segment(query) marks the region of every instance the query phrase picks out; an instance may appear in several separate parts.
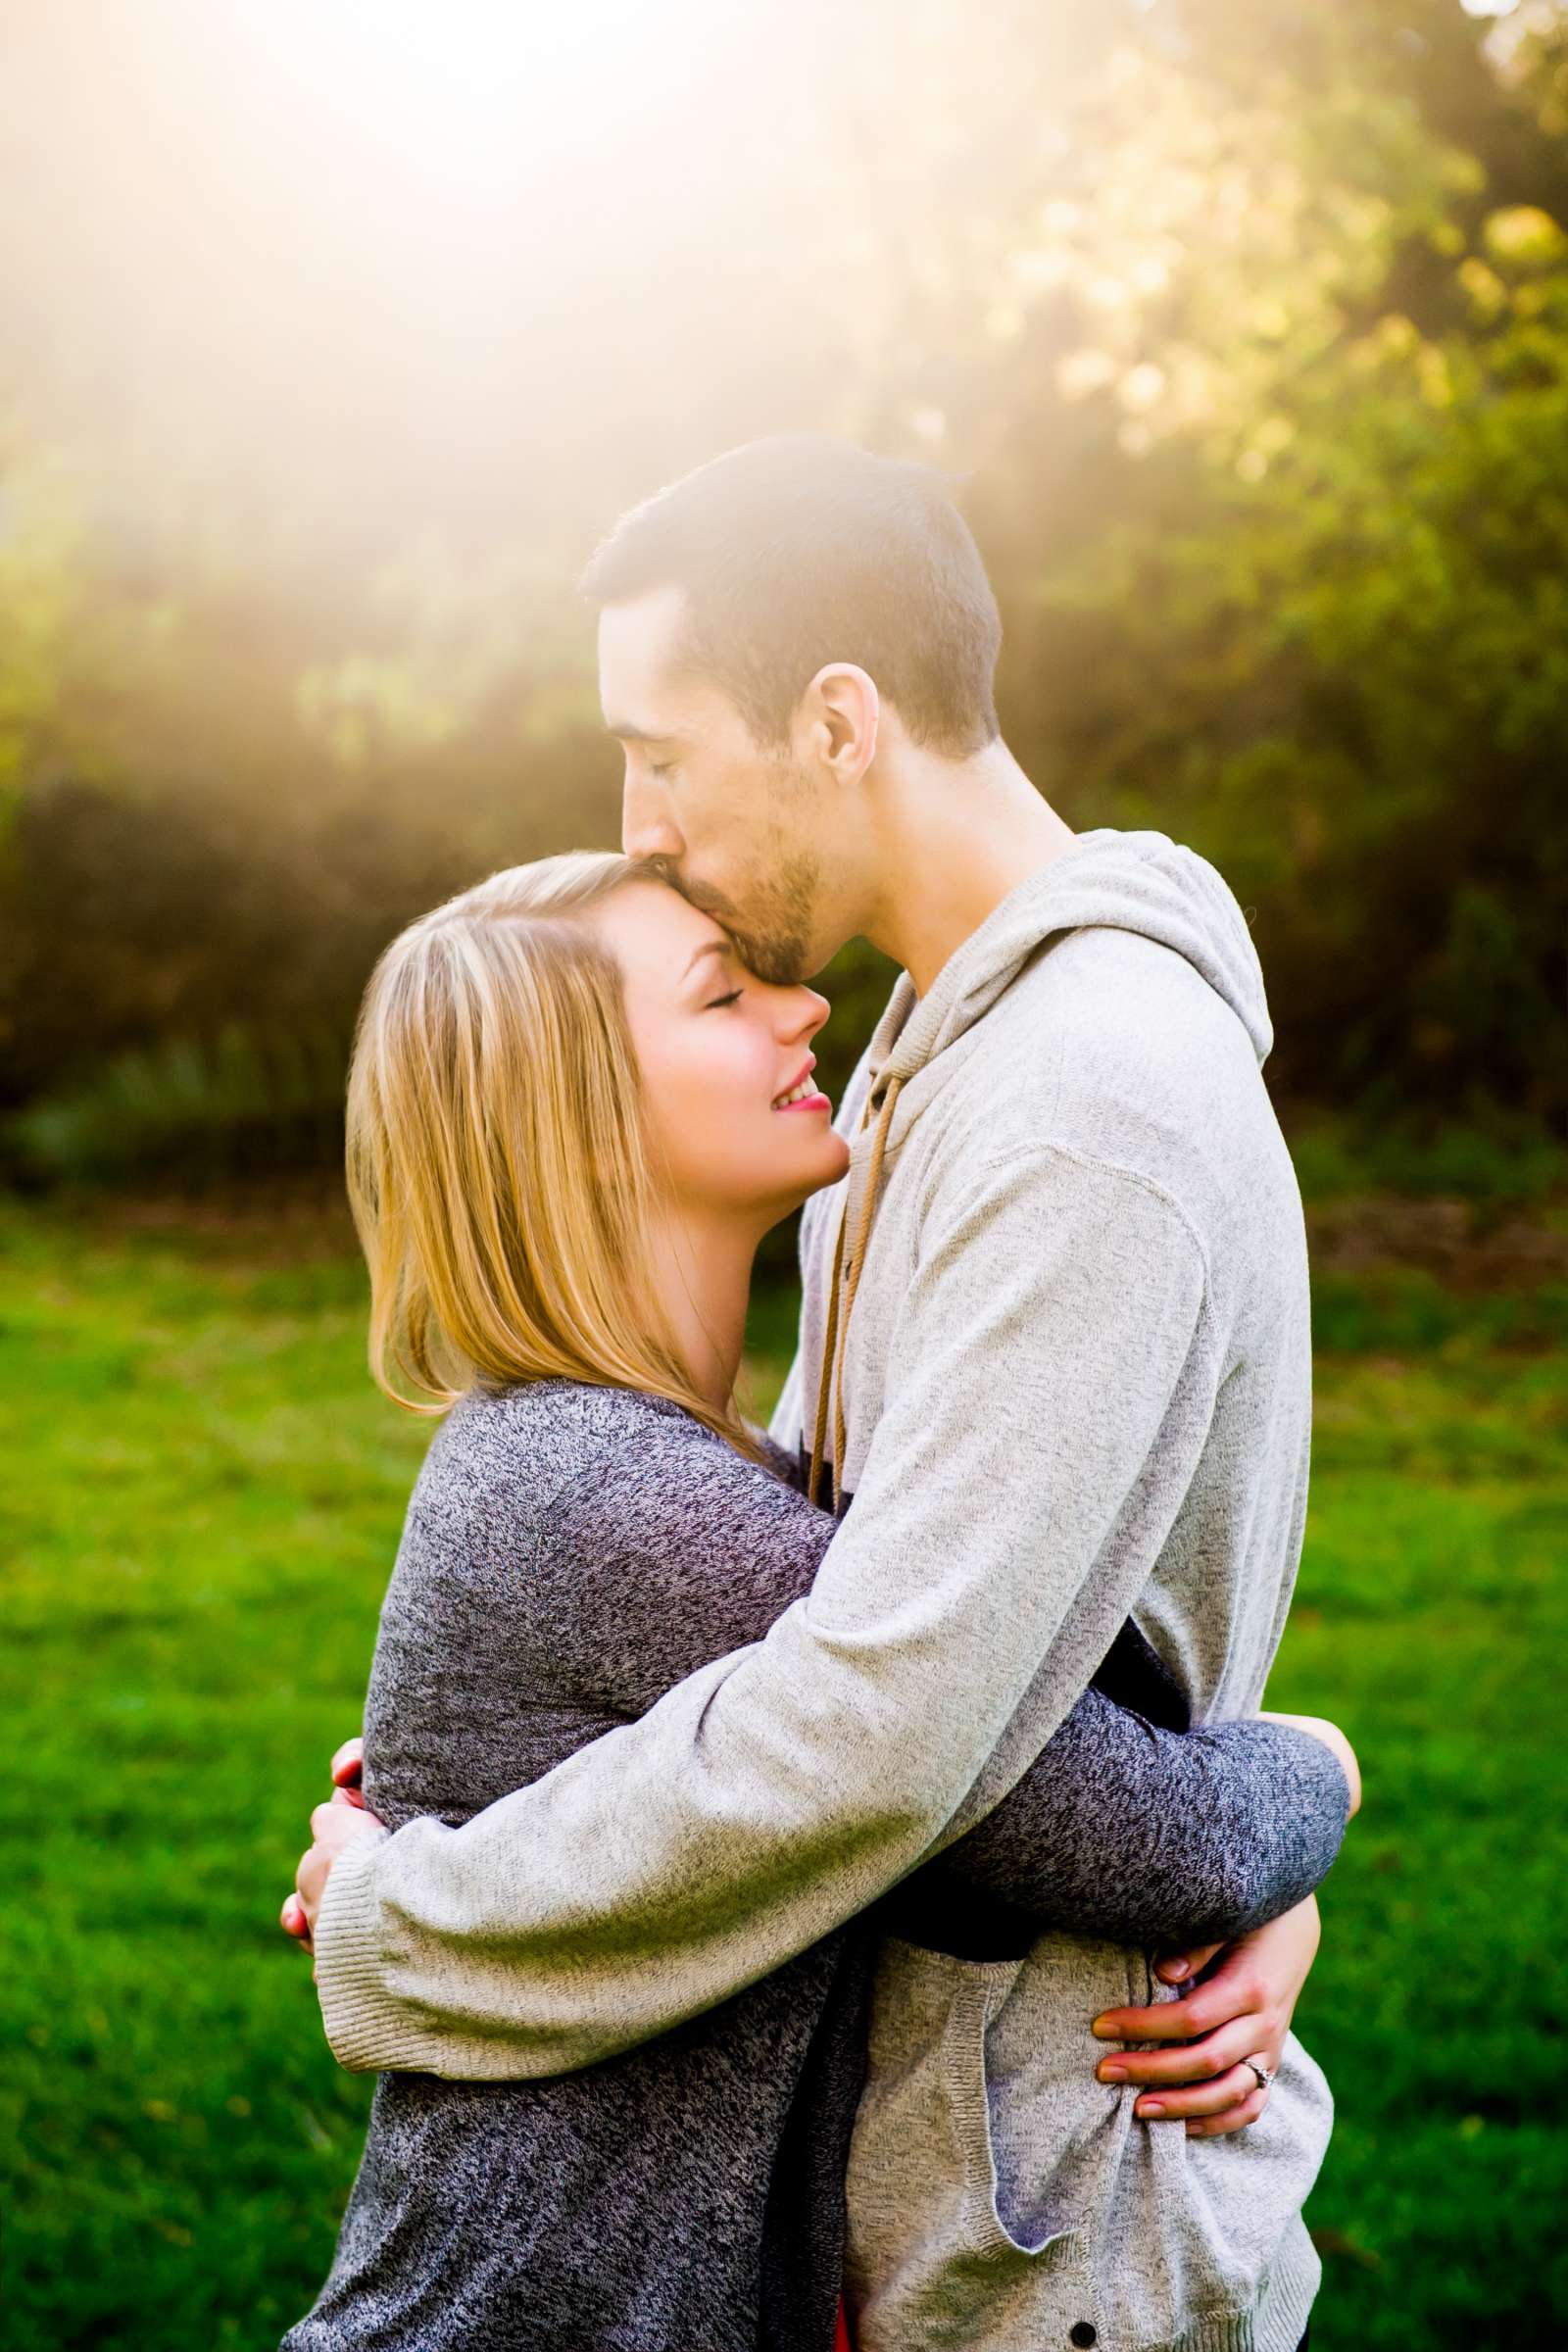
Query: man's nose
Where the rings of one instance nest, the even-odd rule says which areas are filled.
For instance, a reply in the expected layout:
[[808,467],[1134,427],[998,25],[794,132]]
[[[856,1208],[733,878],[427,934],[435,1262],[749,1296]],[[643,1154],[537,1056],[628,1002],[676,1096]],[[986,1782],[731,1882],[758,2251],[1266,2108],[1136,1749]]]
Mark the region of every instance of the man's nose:
[[659,858],[677,859],[684,853],[684,841],[658,794],[628,772],[623,785],[622,817],[622,851],[627,857],[645,859]]

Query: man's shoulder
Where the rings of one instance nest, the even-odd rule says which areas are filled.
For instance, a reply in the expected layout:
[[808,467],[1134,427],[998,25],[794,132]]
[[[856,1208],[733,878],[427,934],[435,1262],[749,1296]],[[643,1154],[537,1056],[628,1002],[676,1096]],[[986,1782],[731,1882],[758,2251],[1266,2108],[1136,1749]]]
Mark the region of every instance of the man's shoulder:
[[1041,955],[977,1029],[974,1050],[937,1102],[929,1135],[928,1182],[943,1193],[981,1163],[1033,1167],[1043,1188],[1073,1181],[1114,1193],[1130,1182],[1159,1196],[1210,1252],[1250,1200],[1261,1214],[1275,1214],[1299,1197],[1251,1040],[1236,1015],[1182,956],[1140,935],[1106,928],[1070,933]]
[[1067,931],[1046,942],[975,1031],[979,1051],[987,1056],[1013,1055],[1031,1040],[1070,1047],[1069,1065],[1141,1066],[1154,1059],[1210,1056],[1218,1040],[1234,1051],[1238,1070],[1256,1076],[1258,1056],[1242,1019],[1179,950],[1134,930],[1104,924]]

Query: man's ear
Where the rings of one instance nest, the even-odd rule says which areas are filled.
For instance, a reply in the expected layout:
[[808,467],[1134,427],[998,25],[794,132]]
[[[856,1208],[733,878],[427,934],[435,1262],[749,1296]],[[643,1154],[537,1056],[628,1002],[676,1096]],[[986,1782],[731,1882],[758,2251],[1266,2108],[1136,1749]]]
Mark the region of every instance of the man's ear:
[[876,756],[881,717],[880,696],[873,680],[862,668],[851,663],[832,663],[818,670],[802,697],[799,715],[807,756],[842,783],[858,783]]

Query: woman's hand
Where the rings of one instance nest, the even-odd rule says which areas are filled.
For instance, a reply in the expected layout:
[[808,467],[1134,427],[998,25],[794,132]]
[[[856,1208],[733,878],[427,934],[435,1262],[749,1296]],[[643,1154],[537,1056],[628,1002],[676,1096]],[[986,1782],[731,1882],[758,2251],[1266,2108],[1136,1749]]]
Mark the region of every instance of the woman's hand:
[[[1096,2069],[1102,2082],[1146,2085],[1133,2110],[1142,2121],[1183,2121],[1190,2136],[1219,2136],[1247,2127],[1262,2114],[1295,2009],[1319,1946],[1321,1928],[1315,1896],[1226,1947],[1210,1945],[1161,1960],[1154,1972],[1166,1984],[1179,1985],[1203,1978],[1184,2000],[1105,2012],[1092,2024],[1097,2039],[1169,2044],[1155,2051],[1122,2050]],[[1358,1812],[1363,1796],[1358,1760],[1345,1733],[1329,1719],[1270,1711],[1263,1718],[1306,1733],[1331,1748],[1348,1781],[1350,1816]]]
[[308,1950],[313,1949],[314,1926],[330,1869],[338,1854],[355,1837],[384,1826],[366,1808],[363,1793],[363,1740],[357,1737],[343,1743],[331,1758],[330,1773],[334,1786],[333,1798],[311,1813],[313,1844],[301,1861],[296,1879],[296,1890],[286,1898],[280,1913],[280,1926]]
[[[1141,2121],[1185,2121],[1188,2136],[1220,2136],[1256,2122],[1268,2100],[1267,2082],[1279,2064],[1294,2009],[1317,1952],[1321,1930],[1315,1896],[1225,1948],[1212,1969],[1185,1999],[1104,2012],[1092,2023],[1096,2038],[1120,2042],[1157,2042],[1167,2046],[1152,2051],[1121,2050],[1102,2061],[1096,2072],[1102,2082],[1147,2085],[1133,2109]],[[1156,1972],[1167,1983],[1186,1982],[1210,1963],[1214,1946],[1162,1962]]]

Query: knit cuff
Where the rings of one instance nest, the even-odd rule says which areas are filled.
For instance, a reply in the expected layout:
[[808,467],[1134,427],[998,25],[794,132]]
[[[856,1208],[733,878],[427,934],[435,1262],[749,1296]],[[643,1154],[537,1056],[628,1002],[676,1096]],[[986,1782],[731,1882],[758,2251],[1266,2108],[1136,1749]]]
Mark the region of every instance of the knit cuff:
[[338,1856],[328,1876],[314,1935],[317,1984],[326,2035],[339,2064],[351,2071],[392,2071],[418,2067],[407,2020],[387,1983],[387,1962],[376,1884],[376,1864],[390,1833],[356,1838]]

